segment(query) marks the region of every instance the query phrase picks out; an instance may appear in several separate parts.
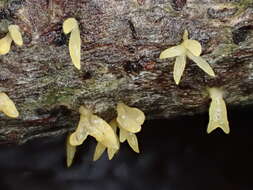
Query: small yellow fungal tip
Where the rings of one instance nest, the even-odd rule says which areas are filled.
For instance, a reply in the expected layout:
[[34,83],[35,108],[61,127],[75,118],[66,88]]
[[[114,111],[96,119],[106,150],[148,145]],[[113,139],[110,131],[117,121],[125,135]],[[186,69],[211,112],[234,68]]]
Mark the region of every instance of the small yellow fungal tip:
[[67,160],[66,158],[67,166],[68,167],[70,167],[72,165],[73,161],[76,151],[76,146],[72,146],[70,143],[70,136],[67,137],[66,146],[66,152]]
[[63,30],[65,34],[67,34],[71,32],[69,43],[69,50],[72,61],[72,62],[77,69],[80,70],[81,68],[81,42],[80,33],[78,25],[78,22],[73,18],[68,18],[68,19],[64,21],[63,26]]
[[19,113],[16,108],[14,103],[5,93],[1,92],[0,95],[0,111],[1,111],[6,115],[9,117],[13,118],[17,118],[19,115]]
[[158,58],[162,59],[176,57],[176,62],[174,66],[173,77],[176,84],[178,85],[182,76],[183,72],[185,68],[186,60],[186,56],[192,60],[204,71],[208,74],[213,77],[215,76],[213,69],[210,66],[205,60],[200,57],[200,55],[202,51],[201,45],[198,41],[194,40],[189,40],[188,37],[188,32],[189,31],[185,30],[183,36],[183,42],[179,45],[169,48],[161,52],[160,57]]
[[102,155],[106,148],[104,145],[98,142],[97,144],[93,158],[93,161],[97,161]]
[[23,41],[22,36],[19,30],[19,27],[16,25],[10,25],[8,28],[10,35],[12,39],[17,45],[21,46],[23,45]]
[[129,133],[129,134],[127,138],[128,143],[133,150],[137,153],[141,152],[139,150],[138,141],[136,135],[132,133]]
[[133,108],[128,106],[123,103],[118,103],[117,107],[117,111],[118,115],[116,119],[120,127],[130,132],[135,133],[139,132],[141,129],[141,125],[144,123],[145,117],[144,113],[140,110],[136,108]]
[[65,20],[63,24],[63,30],[65,34],[66,34],[70,33],[73,29],[78,27],[78,23],[76,19],[74,18],[69,18]]
[[10,35],[8,33],[4,38],[0,39],[0,55],[4,55],[8,53],[10,50],[10,48],[12,40]]
[[189,31],[185,30],[183,35],[183,39],[184,41],[188,40],[188,32]]
[[230,131],[229,124],[227,116],[227,111],[225,102],[223,99],[222,92],[220,89],[216,88],[212,88],[208,89],[211,99],[212,99],[209,110],[209,122],[207,130],[207,133],[210,133],[217,128],[221,128],[226,134],[229,134]]

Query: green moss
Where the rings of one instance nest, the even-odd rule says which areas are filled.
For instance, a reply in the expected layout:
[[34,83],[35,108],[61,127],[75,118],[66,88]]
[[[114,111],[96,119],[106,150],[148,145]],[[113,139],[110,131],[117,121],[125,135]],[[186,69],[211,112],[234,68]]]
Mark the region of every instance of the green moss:
[[55,90],[55,89],[49,92],[44,96],[42,100],[42,104],[46,105],[63,104],[68,104],[68,105],[72,104],[73,100],[73,97],[75,97],[75,94],[78,93],[75,89],[69,88],[64,88],[59,91]]

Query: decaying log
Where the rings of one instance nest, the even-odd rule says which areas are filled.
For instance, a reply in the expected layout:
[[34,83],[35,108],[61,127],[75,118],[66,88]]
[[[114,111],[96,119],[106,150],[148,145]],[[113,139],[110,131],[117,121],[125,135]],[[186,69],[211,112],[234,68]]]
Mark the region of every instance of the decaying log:
[[[20,26],[24,40],[24,46],[18,47],[13,45],[10,53],[0,56],[0,91],[6,92],[15,103],[21,115],[18,119],[9,119],[1,113],[0,120],[0,137],[1,143],[23,143],[30,139],[37,137],[58,135],[73,130],[77,124],[79,116],[78,109],[80,105],[84,105],[108,121],[115,116],[115,107],[117,102],[122,101],[129,105],[138,107],[146,113],[148,119],[163,118],[171,118],[176,116],[194,114],[207,111],[210,102],[206,88],[215,86],[223,88],[225,92],[225,100],[229,106],[252,104],[253,100],[253,4],[252,0],[118,0],[6,0],[0,2],[0,38],[6,34],[8,24],[16,24]],[[216,74],[216,78],[209,77],[192,62],[188,59],[186,69],[178,87],[173,80],[173,67],[174,59],[159,60],[159,55],[162,50],[180,43],[185,29],[189,31],[190,38],[200,41],[203,48],[202,57],[208,61]],[[73,17],[78,20],[81,33],[82,45],[81,72],[72,65],[68,50],[68,36],[63,35],[62,24],[67,17]]]

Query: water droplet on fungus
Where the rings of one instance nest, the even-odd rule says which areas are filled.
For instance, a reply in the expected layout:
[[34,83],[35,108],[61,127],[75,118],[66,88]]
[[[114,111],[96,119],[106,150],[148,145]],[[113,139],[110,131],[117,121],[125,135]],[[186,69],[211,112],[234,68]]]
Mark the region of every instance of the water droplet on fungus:
[[186,56],[195,62],[202,70],[208,74],[213,77],[215,76],[213,69],[210,66],[205,60],[200,57],[200,55],[202,51],[201,45],[198,41],[194,40],[189,40],[188,37],[188,32],[186,29],[183,35],[183,41],[180,45],[174,46],[163,51],[162,51],[160,55],[160,59],[164,59],[169,58],[176,57],[176,62],[174,66],[173,76],[176,84],[178,85],[180,81],[182,75],[185,68],[185,56]]
[[2,112],[9,117],[13,118],[17,118],[19,115],[19,113],[16,108],[14,103],[5,93],[1,92],[0,95],[0,111]]
[[221,128],[227,135],[230,131],[229,124],[227,116],[227,111],[225,102],[223,99],[222,91],[220,89],[216,88],[211,88],[209,89],[208,89],[211,99],[211,103],[209,109],[209,122],[207,130],[207,133],[210,133],[217,128]]

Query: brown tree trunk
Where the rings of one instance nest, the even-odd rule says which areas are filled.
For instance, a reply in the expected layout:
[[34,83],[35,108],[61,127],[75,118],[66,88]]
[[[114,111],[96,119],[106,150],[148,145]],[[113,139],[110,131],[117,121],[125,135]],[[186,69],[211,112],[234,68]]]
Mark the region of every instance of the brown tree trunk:
[[[0,139],[2,143],[23,143],[30,139],[37,137],[58,135],[74,129],[79,119],[78,109],[80,105],[84,105],[108,121],[115,116],[115,106],[117,102],[122,101],[129,105],[142,109],[146,114],[148,119],[163,118],[170,118],[182,115],[194,114],[207,111],[209,104],[209,98],[205,88],[216,86],[224,89],[228,108],[234,105],[252,104],[253,95],[253,0],[217,0],[213,1],[205,0],[23,0],[11,0],[9,1],[0,1],[0,33],[2,37],[6,33],[8,24],[16,24],[20,26],[25,43],[23,47],[12,46],[9,54],[0,56],[0,91],[6,92],[15,103],[20,113],[19,119],[10,119],[1,114],[0,119]],[[200,41],[203,48],[202,57],[208,61],[216,74],[217,78],[211,78],[189,60],[179,86],[175,85],[172,74],[174,59],[160,60],[159,53],[166,48],[180,43],[185,29],[189,31],[190,38]],[[62,22],[69,17],[73,17],[78,20],[81,33],[82,45],[81,71],[77,70],[71,62],[68,50],[68,38],[62,33]]]

